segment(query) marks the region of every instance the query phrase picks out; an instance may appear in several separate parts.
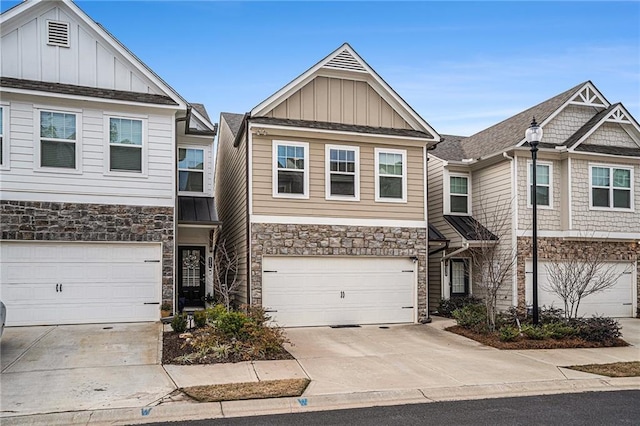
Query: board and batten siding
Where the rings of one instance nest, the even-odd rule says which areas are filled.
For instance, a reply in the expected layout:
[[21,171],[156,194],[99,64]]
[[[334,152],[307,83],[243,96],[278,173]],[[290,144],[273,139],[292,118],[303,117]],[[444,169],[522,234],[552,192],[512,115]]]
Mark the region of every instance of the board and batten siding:
[[[73,13],[68,13],[67,9],[48,2],[42,2],[26,22],[21,22],[14,28],[2,27],[2,53],[1,70],[2,76],[23,79],[76,85],[153,94],[165,94],[162,90],[139,70],[128,66],[129,60],[111,46],[96,32],[83,22],[78,21]],[[47,45],[47,20],[69,23],[69,47]]]
[[247,287],[248,259],[247,199],[246,161],[247,149],[244,138],[238,147],[233,146],[234,136],[225,120],[221,117],[217,153],[215,183],[215,196],[217,212],[222,223],[219,241],[225,241],[227,248],[236,250],[239,259],[238,268],[238,276],[239,286],[236,301],[240,303],[248,303]]
[[401,129],[411,129],[411,127],[367,82],[331,77],[318,76],[282,102],[265,116],[270,117],[339,123]]
[[[272,138],[254,136],[252,148],[252,181],[253,213],[257,215],[280,216],[294,216],[400,220],[425,221],[424,198],[423,147],[418,143],[414,146],[385,145],[380,143],[341,143],[345,145],[359,146],[360,154],[360,201],[325,200],[325,144],[341,144],[331,140],[294,139],[298,141],[309,142],[309,199],[300,199],[274,198],[272,185],[274,161],[272,155]],[[407,203],[375,202],[375,187],[374,148],[407,149]],[[281,137],[276,140],[287,140]]]
[[[0,172],[2,183],[0,193],[3,200],[46,201],[164,206],[173,206],[175,189],[174,178],[174,112],[170,110],[160,110],[122,107],[95,103],[89,107],[69,101],[46,101],[36,97],[8,94],[3,94],[3,101],[8,102],[9,115],[10,139],[2,142],[9,144],[9,168]],[[78,113],[77,130],[77,148],[82,152],[78,170],[52,169],[38,170],[36,151],[39,147],[38,108],[57,111]],[[108,169],[108,131],[105,127],[106,116],[113,116],[144,120],[147,132],[142,143],[146,145],[146,161],[143,155],[143,162],[146,166],[146,173],[111,173]]]

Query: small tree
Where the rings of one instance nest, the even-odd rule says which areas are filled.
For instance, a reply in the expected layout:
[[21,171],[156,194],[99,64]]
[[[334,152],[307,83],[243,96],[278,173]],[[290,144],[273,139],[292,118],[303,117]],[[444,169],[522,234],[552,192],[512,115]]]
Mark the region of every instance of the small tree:
[[475,240],[471,253],[475,274],[475,284],[481,291],[487,314],[487,326],[490,331],[495,331],[496,323],[496,317],[498,313],[498,299],[504,285],[511,280],[512,270],[517,260],[517,248],[512,246],[510,238],[501,243],[499,239],[511,232],[511,203],[502,202],[498,196],[494,202],[482,202],[474,208],[474,216],[478,219],[474,225]]
[[548,283],[542,288],[555,294],[563,301],[565,318],[577,318],[580,304],[582,299],[593,294],[605,291],[615,285],[617,281],[626,271],[618,272],[615,264],[607,264],[605,260],[604,245],[596,243],[588,250],[577,250],[566,259],[559,261],[554,261],[545,265],[548,276]]
[[238,280],[238,272],[239,258],[234,245],[230,249],[225,240],[219,240],[216,246],[215,258],[214,291],[220,301],[229,312],[231,308],[231,302],[235,293],[238,289],[240,284]]

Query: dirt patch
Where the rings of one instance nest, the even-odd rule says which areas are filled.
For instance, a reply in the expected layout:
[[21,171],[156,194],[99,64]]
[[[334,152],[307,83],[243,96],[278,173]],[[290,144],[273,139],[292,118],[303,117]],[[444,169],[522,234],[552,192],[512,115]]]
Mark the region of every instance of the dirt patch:
[[606,344],[598,342],[592,342],[576,337],[560,339],[553,339],[535,340],[520,336],[513,341],[507,342],[502,342],[496,334],[483,334],[477,333],[457,325],[446,328],[445,330],[471,339],[488,346],[491,346],[500,349],[513,350],[536,349],[556,349],[579,348],[588,348],[611,347],[628,346],[628,343],[621,339],[616,339],[610,344]]
[[621,362],[605,364],[592,364],[572,366],[567,367],[567,368],[579,371],[612,377],[640,377],[640,361],[633,361],[631,362]]
[[289,397],[301,396],[310,382],[307,378],[303,379],[289,379],[227,384],[188,387],[181,389],[184,393],[198,401],[203,402],[213,402],[239,400],[254,399]]
[[[184,360],[184,356],[197,352],[184,338],[180,338],[178,333],[172,332],[163,332],[163,341],[162,364],[208,364],[237,362],[246,361],[244,358],[231,356],[226,359],[219,359],[212,355],[208,355],[203,357],[198,357],[189,361]],[[271,351],[268,355],[260,356],[255,356],[253,360],[284,360],[295,359],[286,349],[282,348],[277,351]],[[181,358],[183,361],[179,361]]]

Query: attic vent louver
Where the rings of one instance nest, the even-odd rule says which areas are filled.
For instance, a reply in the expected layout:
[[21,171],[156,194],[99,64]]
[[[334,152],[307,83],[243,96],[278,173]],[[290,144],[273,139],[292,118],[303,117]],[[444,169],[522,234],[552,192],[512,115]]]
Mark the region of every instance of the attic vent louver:
[[48,45],[64,47],[70,47],[69,38],[69,30],[70,26],[68,22],[51,21],[47,20],[47,43]]
[[346,50],[344,50],[326,64],[325,63],[324,67],[328,68],[366,72],[366,70],[359,61],[358,61]]

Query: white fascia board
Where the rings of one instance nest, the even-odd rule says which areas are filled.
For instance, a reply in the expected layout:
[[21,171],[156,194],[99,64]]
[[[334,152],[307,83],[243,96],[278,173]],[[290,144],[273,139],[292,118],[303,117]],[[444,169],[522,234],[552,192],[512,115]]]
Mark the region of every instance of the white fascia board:
[[253,123],[249,122],[249,130],[256,128],[274,129],[283,130],[290,130],[307,132],[320,133],[334,134],[349,135],[373,137],[392,139],[411,140],[420,142],[430,146],[430,142],[437,142],[433,139],[430,139],[406,136],[388,135],[381,134],[363,133],[345,131],[322,129],[303,127],[289,126],[277,125],[273,124]]
[[[283,100],[312,80],[317,75],[319,75],[320,69],[345,50],[356,59],[374,81],[378,87],[372,86],[381,97],[391,104],[394,104],[399,107],[400,111],[396,111],[406,120],[414,125],[434,135],[436,141],[440,141],[440,135],[423,119],[351,48],[348,43],[344,43],[343,45],[317,63],[277,92],[252,109],[251,116],[261,116],[268,112]],[[350,71],[353,73],[362,75],[362,71]]]
[[163,80],[136,56],[123,44],[104,28],[98,24],[73,2],[68,0],[55,2],[47,0],[35,0],[32,2],[26,1],[22,4],[8,11],[1,15],[0,26],[10,19],[14,18],[34,7],[38,4],[45,3],[48,5],[56,5],[60,7],[66,7],[97,34],[104,39],[104,41],[117,51],[137,69],[150,80],[159,87],[178,104],[177,109],[186,110],[187,102],[170,86]]
[[181,109],[179,105],[171,105],[120,100],[97,97],[85,96],[78,95],[62,94],[53,92],[33,90],[2,87],[0,93],[2,92],[28,95],[32,95],[70,100],[76,100],[98,102],[112,104],[132,106],[138,106],[148,108],[156,108],[177,111]]
[[296,216],[280,216],[256,215],[250,214],[250,223],[263,223],[280,224],[303,225],[325,225],[330,226],[334,225],[353,226],[364,226],[377,227],[375,226],[390,227],[427,228],[427,221],[421,220],[414,221],[412,220],[398,220],[376,219],[348,218],[324,217]]
[[[538,237],[547,238],[556,238],[588,241],[593,240],[611,240],[615,241],[640,240],[640,232],[612,232],[602,231],[588,232],[576,230],[558,231],[549,231],[539,230],[537,233]],[[532,231],[528,230],[516,229],[517,237],[532,237]]]

